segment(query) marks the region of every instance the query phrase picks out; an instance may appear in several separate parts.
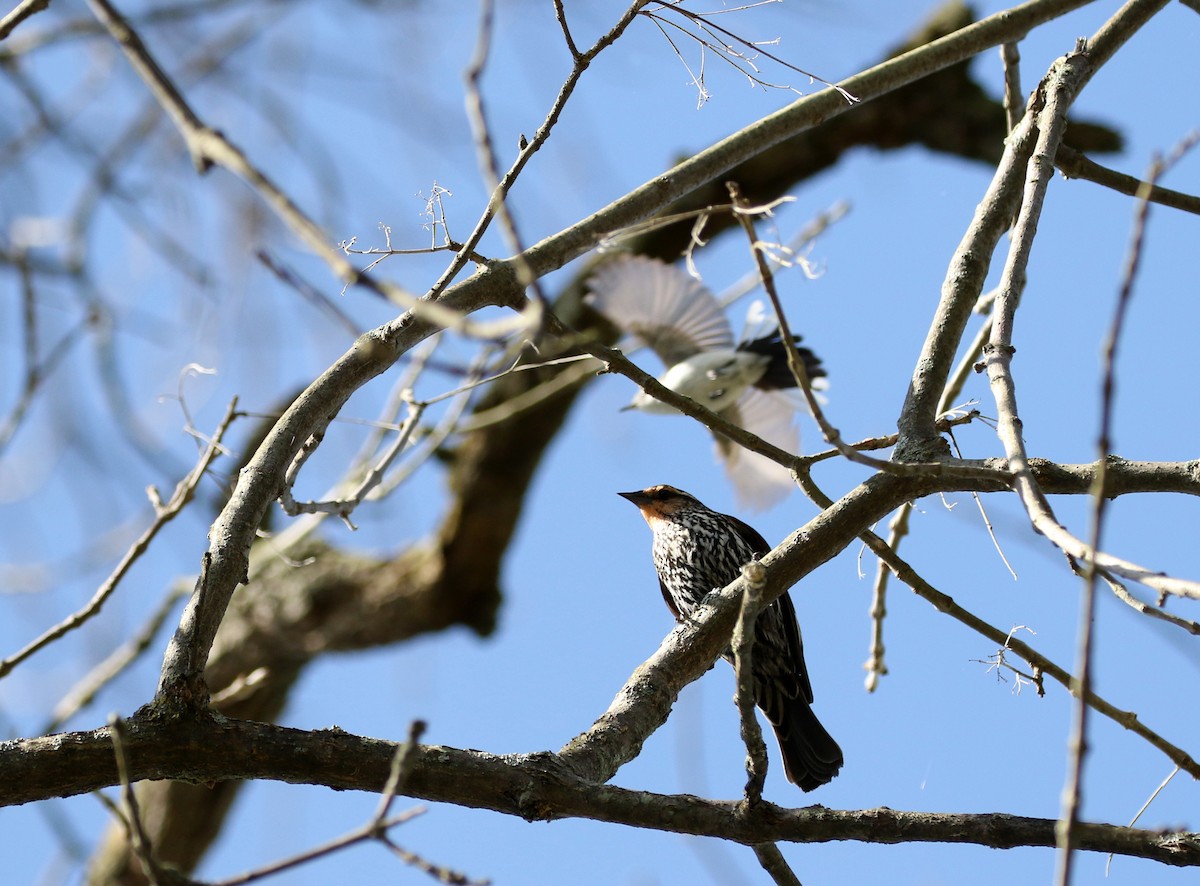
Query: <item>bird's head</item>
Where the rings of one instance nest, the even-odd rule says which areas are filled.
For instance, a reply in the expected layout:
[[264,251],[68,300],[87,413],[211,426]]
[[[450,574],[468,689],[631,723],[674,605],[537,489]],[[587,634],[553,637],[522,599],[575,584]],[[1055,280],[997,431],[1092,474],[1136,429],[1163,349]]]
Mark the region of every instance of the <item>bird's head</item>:
[[659,521],[670,521],[681,512],[691,509],[705,507],[693,496],[671,485],[661,484],[638,491],[617,493],[622,497],[635,504],[650,527],[654,529]]

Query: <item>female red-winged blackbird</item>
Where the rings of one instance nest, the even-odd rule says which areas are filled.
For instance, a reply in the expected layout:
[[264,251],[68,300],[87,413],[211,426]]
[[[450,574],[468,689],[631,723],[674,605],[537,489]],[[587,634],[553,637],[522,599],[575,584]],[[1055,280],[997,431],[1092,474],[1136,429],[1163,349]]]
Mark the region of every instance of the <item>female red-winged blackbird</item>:
[[[712,511],[690,494],[666,484],[635,492],[617,493],[637,505],[654,534],[652,553],[664,599],[678,621],[689,617],[706,595],[739,577],[743,565],[771,550],[760,534],[740,519]],[[842,751],[811,711],[813,695],[804,659],[800,632],[791,599],[786,592],[760,613],[755,625],[752,672],[755,701],[775,729],[788,779],[807,792],[834,779],[843,764]],[[727,649],[723,657],[732,662],[732,653]]]
[[[701,283],[680,268],[641,256],[624,256],[604,264],[590,279],[588,303],[624,332],[635,336],[653,349],[667,368],[659,380],[663,385],[710,408],[733,423],[790,452],[798,452],[799,438],[794,419],[801,402],[789,390],[798,384],[787,365],[787,352],[776,320],[767,321],[761,302],[752,304],[743,340],[735,345],[732,327],[716,297]],[[716,436],[717,450],[742,504],[759,510],[775,503],[795,487],[789,472],[773,461]],[[675,409],[639,391],[628,407],[651,413],[674,414]],[[797,348],[810,379],[819,385],[826,373],[819,358],[806,348]]]

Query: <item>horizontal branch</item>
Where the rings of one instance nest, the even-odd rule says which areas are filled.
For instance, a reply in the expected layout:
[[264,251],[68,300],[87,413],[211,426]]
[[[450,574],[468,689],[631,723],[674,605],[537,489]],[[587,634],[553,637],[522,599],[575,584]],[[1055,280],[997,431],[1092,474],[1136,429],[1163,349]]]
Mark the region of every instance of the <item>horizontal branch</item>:
[[[870,843],[947,842],[1001,848],[1054,846],[1054,820],[995,813],[976,814],[909,812],[885,809],[839,811],[817,806],[792,810],[764,802],[748,809],[738,801],[712,801],[688,795],[666,795],[590,783],[575,774],[552,753],[502,756],[427,744],[413,748],[412,768],[402,791],[403,795],[544,821],[579,818],[671,832],[710,836],[750,845],[771,841],[803,843],[846,841]],[[144,710],[126,723],[122,744],[131,780],[170,779],[201,783],[237,779],[264,779],[320,785],[339,790],[381,791],[387,782],[399,743],[358,736],[336,729],[310,731],[208,716],[153,718]],[[96,790],[119,783],[110,729],[103,729],[0,743],[0,805],[12,805]],[[1175,866],[1200,866],[1200,834],[1142,830],[1107,824],[1081,823],[1078,848],[1143,858]]]
[[[1106,460],[1105,497],[1111,498],[1126,494],[1147,493],[1171,493],[1200,495],[1200,459],[1180,462],[1135,461],[1111,455]],[[1091,494],[1096,471],[1096,463],[1074,464],[1062,464],[1039,458],[1029,458],[1029,468],[1044,491],[1050,494]]]

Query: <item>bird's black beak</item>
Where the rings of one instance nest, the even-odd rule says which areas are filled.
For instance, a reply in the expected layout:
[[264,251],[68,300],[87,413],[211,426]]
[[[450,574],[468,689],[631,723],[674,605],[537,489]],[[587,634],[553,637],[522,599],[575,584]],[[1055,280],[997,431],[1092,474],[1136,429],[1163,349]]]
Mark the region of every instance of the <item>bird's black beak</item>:
[[617,492],[619,496],[633,503],[640,508],[650,500],[644,491],[634,491],[632,492]]

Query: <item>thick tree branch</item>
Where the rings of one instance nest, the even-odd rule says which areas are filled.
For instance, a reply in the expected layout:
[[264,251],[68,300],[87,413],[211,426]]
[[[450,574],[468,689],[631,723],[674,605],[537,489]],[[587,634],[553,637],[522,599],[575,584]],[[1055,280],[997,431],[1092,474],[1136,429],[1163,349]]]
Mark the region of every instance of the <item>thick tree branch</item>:
[[1017,127],[1008,137],[1002,158],[965,234],[952,258],[942,285],[941,297],[916,364],[903,407],[897,422],[899,436],[895,456],[905,460],[948,454],[949,447],[936,430],[938,411],[967,322],[982,290],[996,246],[1019,206],[1019,181],[1034,144],[1033,120],[1035,108],[1028,108]]
[[[772,841],[804,843],[843,840],[890,844],[900,842],[955,842],[1000,848],[1054,846],[1054,821],[1010,815],[906,812],[885,809],[837,811],[818,806],[791,810],[763,802],[749,809],[739,802],[711,801],[685,795],[663,795],[589,783],[558,763],[553,754],[501,756],[440,746],[415,747],[403,795],[519,816],[527,820],[590,819],[672,832],[712,836],[749,845]],[[173,778],[202,783],[231,779],[271,779],[300,784],[321,784],[335,789],[377,792],[387,783],[398,745],[336,730],[308,731],[202,715],[161,720],[138,715],[127,721],[123,746],[132,780]],[[110,732],[106,729],[0,743],[0,804],[9,805],[83,793],[119,783]],[[1144,858],[1175,866],[1200,866],[1200,834],[1150,831],[1105,824],[1080,823],[1078,848]]]

